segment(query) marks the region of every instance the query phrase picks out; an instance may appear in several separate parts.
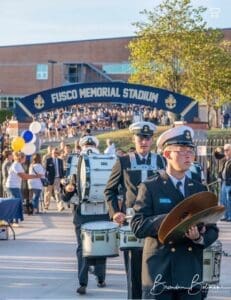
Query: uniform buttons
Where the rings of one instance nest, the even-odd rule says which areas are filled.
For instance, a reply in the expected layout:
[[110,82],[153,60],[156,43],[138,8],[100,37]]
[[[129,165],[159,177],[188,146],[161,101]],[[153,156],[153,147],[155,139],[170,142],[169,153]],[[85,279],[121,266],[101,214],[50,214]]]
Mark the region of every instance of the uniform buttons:
[[171,241],[169,241],[169,244],[173,244],[173,242]]
[[173,246],[171,249],[171,252],[175,252],[176,250]]
[[192,247],[188,247],[188,251],[192,251]]

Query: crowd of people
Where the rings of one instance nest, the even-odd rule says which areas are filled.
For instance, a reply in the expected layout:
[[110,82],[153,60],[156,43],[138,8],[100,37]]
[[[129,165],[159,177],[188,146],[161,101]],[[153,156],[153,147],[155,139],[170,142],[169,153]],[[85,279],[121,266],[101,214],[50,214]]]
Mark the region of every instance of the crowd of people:
[[[94,104],[75,105],[68,107],[45,112],[39,114],[35,117],[41,124],[40,138],[44,141],[60,141],[64,138],[69,137],[81,136],[83,131],[87,128],[89,128],[96,132],[99,131],[114,130],[119,129],[128,128],[131,123],[142,120],[150,121],[157,125],[167,126],[173,123],[176,117],[175,115],[170,113],[148,107],[131,104],[127,105],[113,104],[98,104]],[[9,132],[9,123],[10,119],[7,119],[1,126],[1,131],[7,135]],[[14,120],[14,118],[10,120]]]

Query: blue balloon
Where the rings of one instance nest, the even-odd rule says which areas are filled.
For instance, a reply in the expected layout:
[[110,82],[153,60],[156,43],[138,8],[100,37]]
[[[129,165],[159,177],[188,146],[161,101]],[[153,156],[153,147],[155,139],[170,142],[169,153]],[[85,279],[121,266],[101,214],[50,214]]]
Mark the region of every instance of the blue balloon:
[[25,143],[29,143],[33,138],[33,134],[30,130],[26,130],[22,132],[21,137],[24,139]]

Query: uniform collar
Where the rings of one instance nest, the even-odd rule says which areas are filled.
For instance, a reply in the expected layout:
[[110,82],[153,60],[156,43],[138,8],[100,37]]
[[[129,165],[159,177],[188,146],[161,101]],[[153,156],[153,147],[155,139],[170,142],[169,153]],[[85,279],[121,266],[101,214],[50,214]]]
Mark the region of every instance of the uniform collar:
[[186,176],[185,175],[182,179],[178,179],[173,176],[167,172],[167,173],[174,185],[175,187],[177,183],[177,182],[181,181],[182,183],[183,188],[185,184],[185,180]]

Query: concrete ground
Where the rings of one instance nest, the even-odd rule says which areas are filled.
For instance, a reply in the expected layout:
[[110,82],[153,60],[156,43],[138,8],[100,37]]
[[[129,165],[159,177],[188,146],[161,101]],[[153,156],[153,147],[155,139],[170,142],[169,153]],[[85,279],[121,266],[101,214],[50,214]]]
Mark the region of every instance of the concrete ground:
[[[107,266],[107,276],[106,280],[107,286],[104,288],[97,288],[94,276],[90,274],[87,294],[83,296],[76,294],[77,283],[76,260],[75,252],[76,248],[76,244],[71,211],[57,212],[54,208],[45,213],[33,216],[25,216],[25,221],[21,223],[21,227],[15,229],[16,235],[16,240],[13,240],[11,235],[9,240],[0,240],[0,300],[7,299],[74,299],[78,298],[89,299],[126,299],[126,279],[123,264],[122,256],[108,259]],[[220,285],[210,289],[208,300],[231,300],[231,257],[223,256],[222,261]],[[223,244],[223,250],[230,254],[231,252],[231,223],[220,222],[220,239]]]

